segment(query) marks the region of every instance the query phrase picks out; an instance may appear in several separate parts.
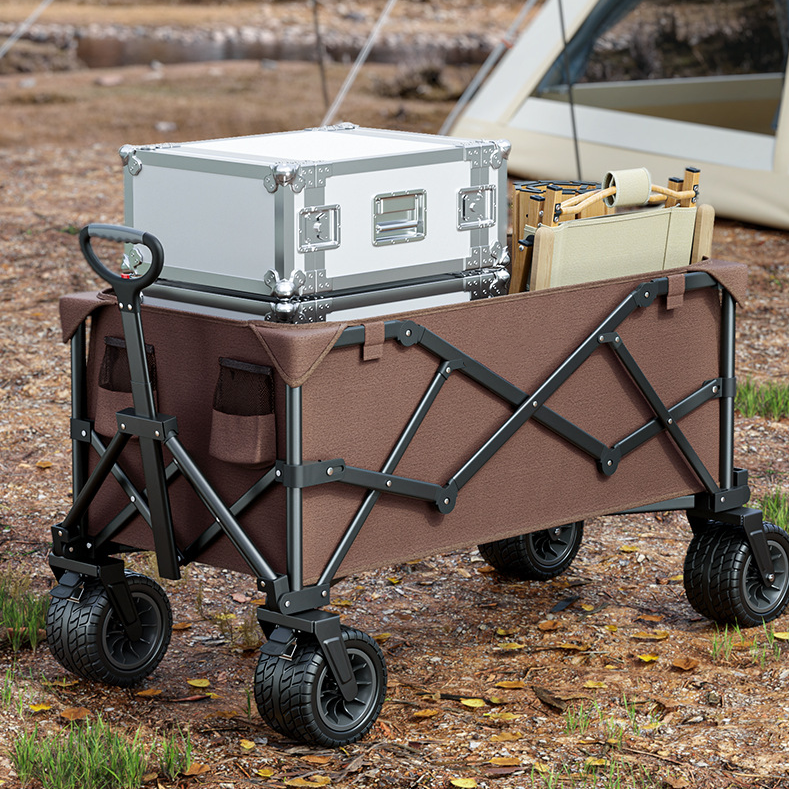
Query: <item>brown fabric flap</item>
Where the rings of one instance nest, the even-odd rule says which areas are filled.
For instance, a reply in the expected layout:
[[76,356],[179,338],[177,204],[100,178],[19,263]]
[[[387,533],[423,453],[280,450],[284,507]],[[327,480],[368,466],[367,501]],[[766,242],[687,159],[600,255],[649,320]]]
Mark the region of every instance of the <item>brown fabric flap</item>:
[[732,295],[739,306],[744,306],[747,295],[747,283],[748,269],[746,264],[712,259],[706,259],[688,268],[695,270],[704,270],[712,276]]
[[671,310],[681,306],[684,302],[685,286],[685,277],[681,274],[668,276],[668,289],[666,305],[667,309]]
[[59,301],[59,308],[62,331],[62,339],[64,343],[69,342],[81,324],[98,308],[116,303],[117,299],[112,295],[102,292],[82,292],[61,297]]
[[250,327],[271,358],[274,367],[288,386],[295,387],[302,386],[333,347],[347,326],[347,323],[330,323],[291,325],[256,322],[250,322]]
[[363,348],[363,361],[375,360],[382,358],[385,339],[385,322],[376,322],[374,323],[364,323],[365,337]]

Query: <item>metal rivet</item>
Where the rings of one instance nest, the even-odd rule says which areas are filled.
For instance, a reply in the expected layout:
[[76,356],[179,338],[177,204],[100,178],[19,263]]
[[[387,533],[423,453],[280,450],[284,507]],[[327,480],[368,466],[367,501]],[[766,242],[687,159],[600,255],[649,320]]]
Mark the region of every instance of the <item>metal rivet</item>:
[[81,433],[82,436],[85,437],[87,436],[87,432],[86,430],[82,430]]
[[443,503],[446,505],[448,505],[450,504],[450,500],[449,498],[445,498]]
[[326,472],[327,476],[332,476],[334,472],[334,471],[333,467],[329,467]]
[[136,501],[136,497],[135,496],[131,496],[130,498],[130,502],[133,503],[137,502]]
[[63,531],[61,530],[58,531],[58,536],[61,537],[63,536]]
[[771,573],[772,574],[768,574],[767,579],[771,584],[775,581],[775,574]]
[[604,337],[605,336],[601,335],[598,338],[599,343],[604,341]]
[[121,423],[121,430],[125,430],[126,429],[126,425],[123,423]]
[[413,332],[409,329],[408,328],[405,332],[405,336],[410,337],[412,333]]
[[645,294],[644,294],[647,299],[650,295],[650,293],[649,291],[645,291]]
[[621,337],[617,336],[615,338],[615,343],[619,343],[620,342],[620,338]]
[[130,311],[132,310],[132,305],[130,304],[128,305],[127,306],[127,310]]
[[92,547],[92,543],[88,542],[86,544],[86,548],[89,549],[93,548]]
[[451,372],[451,368],[449,367],[447,367],[445,371],[448,374],[452,373]]
[[717,393],[718,391],[718,387],[717,385],[712,387],[712,391],[713,393]]
[[328,597],[328,592],[325,590],[324,589],[321,593],[321,596],[324,598]]
[[613,461],[609,459],[607,462],[607,466],[610,467],[613,465]]
[[667,421],[667,422],[669,425],[673,424],[673,419],[669,418]]
[[73,552],[75,547],[71,546],[68,548],[69,552]]
[[389,487],[393,486],[392,485],[392,481],[391,480],[387,480],[386,482],[386,486]]
[[532,403],[533,408],[538,406],[538,402],[539,401],[535,400]]
[[290,607],[290,603],[291,604],[289,600],[286,600],[284,603],[284,607]]
[[725,501],[725,497],[723,496],[721,496],[720,501],[722,503],[726,502]]
[[124,309],[124,304],[119,302],[119,307],[120,309]]
[[155,437],[159,437],[160,435],[160,431],[156,430],[155,433]]

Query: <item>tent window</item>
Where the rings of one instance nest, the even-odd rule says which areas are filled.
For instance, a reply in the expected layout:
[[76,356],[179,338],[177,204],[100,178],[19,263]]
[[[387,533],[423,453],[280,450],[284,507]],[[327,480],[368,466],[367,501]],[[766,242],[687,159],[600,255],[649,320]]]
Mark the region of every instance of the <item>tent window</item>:
[[661,0],[601,0],[569,44],[566,53],[552,65],[536,92],[539,97],[567,101],[568,71],[576,104],[773,135],[782,89],[789,37],[789,0],[687,0],[678,3]]

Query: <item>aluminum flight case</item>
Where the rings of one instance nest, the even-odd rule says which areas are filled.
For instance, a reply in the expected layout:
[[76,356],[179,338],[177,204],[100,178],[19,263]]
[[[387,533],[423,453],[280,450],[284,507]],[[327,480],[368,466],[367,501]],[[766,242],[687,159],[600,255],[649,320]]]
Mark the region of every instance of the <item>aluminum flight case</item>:
[[[506,208],[509,143],[361,128],[349,123],[318,129],[189,143],[123,147],[126,224],[145,228],[162,240],[166,261],[159,281],[145,293],[149,297],[254,314],[271,319],[299,322],[357,318],[499,295],[507,290]],[[139,263],[139,252],[131,250],[131,265]]]

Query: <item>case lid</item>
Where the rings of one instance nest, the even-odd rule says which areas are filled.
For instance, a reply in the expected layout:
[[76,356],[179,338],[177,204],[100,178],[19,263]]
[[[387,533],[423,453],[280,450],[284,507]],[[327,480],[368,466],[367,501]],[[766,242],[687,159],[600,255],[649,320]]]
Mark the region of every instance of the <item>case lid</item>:
[[161,151],[172,150],[180,155],[191,154],[218,159],[255,162],[305,161],[331,162],[373,157],[443,150],[465,145],[462,140],[401,132],[359,128],[319,129],[212,140],[181,144]]

